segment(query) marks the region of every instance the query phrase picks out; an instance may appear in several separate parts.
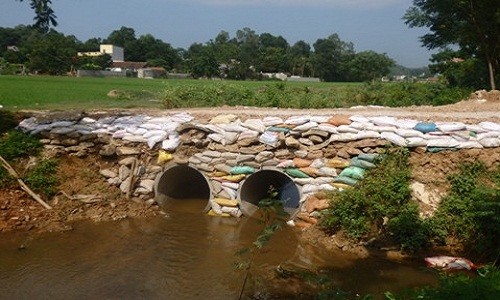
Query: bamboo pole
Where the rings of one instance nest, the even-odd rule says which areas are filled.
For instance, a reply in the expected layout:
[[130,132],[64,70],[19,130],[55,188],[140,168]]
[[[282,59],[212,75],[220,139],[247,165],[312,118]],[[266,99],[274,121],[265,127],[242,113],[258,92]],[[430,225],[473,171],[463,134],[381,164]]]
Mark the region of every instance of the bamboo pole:
[[25,184],[18,174],[6,160],[1,156],[0,157],[0,162],[2,165],[8,172],[11,176],[15,178],[22,189],[27,193],[35,200],[39,203],[45,208],[48,209],[52,209],[52,207],[45,202],[34,192]]

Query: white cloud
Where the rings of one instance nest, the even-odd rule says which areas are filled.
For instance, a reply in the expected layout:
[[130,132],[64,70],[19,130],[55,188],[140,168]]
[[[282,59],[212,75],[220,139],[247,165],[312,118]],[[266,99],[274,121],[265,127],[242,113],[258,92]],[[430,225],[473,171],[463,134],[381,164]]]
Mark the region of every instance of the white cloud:
[[380,7],[386,7],[395,4],[405,2],[409,2],[411,1],[399,0],[189,0],[187,1],[209,5],[232,6],[261,6],[265,5],[280,6],[294,6],[325,7],[336,7],[349,8],[362,9]]

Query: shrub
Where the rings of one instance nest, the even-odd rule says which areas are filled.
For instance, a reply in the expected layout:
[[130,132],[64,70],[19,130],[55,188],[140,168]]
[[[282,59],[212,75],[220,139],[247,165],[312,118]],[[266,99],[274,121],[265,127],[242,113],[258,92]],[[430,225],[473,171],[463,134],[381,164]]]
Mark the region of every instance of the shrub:
[[488,171],[482,162],[462,164],[458,173],[449,176],[451,187],[450,193],[445,197],[432,220],[433,224],[434,236],[442,240],[445,237],[452,237],[462,242],[466,250],[473,254],[480,254],[483,258],[496,258],[500,253],[500,211],[500,166],[495,170]]
[[12,130],[7,133],[4,137],[0,138],[0,154],[3,158],[7,160],[11,160],[16,158],[30,156],[34,156],[38,155],[41,150],[43,146],[38,139],[34,137],[16,130]]
[[356,241],[373,237],[382,237],[400,245],[403,250],[410,251],[415,251],[427,244],[428,234],[427,225],[419,218],[417,207],[409,202],[411,198],[411,191],[409,186],[410,174],[408,163],[409,152],[405,149],[396,149],[387,152],[378,163],[378,167],[366,173],[365,178],[360,181],[354,188],[332,195],[330,208],[324,212],[321,221],[323,228],[329,231],[343,229],[348,237]]
[[47,198],[51,198],[53,196],[57,193],[57,185],[60,183],[56,174],[58,166],[58,161],[50,159],[46,160],[41,160],[24,178],[27,184],[36,192],[41,194]]

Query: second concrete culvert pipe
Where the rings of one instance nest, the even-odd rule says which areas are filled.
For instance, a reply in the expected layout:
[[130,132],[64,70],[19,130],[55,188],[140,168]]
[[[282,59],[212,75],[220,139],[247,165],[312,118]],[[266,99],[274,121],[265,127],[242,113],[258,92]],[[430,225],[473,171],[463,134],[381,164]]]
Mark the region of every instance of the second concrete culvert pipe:
[[256,172],[248,176],[240,185],[238,195],[242,211],[247,216],[251,216],[255,214],[259,208],[258,203],[263,199],[269,196],[269,191],[272,186],[278,193],[278,198],[282,203],[285,211],[290,215],[294,215],[299,208],[300,204],[301,194],[300,190],[291,177],[284,173],[276,169],[265,169]]
[[193,199],[206,199],[207,203],[205,210],[208,210],[210,206],[210,201],[212,198],[212,187],[210,181],[198,170],[187,165],[178,165],[174,164],[169,166],[161,173],[157,176],[155,184],[155,199],[159,205],[166,208],[172,200]]

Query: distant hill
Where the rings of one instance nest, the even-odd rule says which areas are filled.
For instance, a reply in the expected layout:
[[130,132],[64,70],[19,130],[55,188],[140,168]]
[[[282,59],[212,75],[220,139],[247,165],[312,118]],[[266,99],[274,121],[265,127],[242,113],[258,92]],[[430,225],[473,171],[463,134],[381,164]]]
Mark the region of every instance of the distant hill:
[[400,65],[396,65],[390,69],[390,73],[389,76],[393,76],[404,75],[414,77],[429,77],[431,74],[428,67],[412,68],[405,67]]

